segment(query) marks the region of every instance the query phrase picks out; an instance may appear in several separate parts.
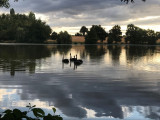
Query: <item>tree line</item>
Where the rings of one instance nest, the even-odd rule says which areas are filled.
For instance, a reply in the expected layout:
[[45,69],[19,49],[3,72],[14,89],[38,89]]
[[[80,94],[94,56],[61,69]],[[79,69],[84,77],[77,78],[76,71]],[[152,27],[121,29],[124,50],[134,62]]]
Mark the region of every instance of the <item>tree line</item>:
[[[92,25],[92,26],[89,30],[86,26],[82,26],[79,32],[74,35],[77,36],[84,36],[85,38],[85,43],[88,44],[96,44],[99,40],[102,44],[104,40],[108,39],[107,42],[109,44],[117,43],[122,42],[122,34],[121,27],[118,25],[113,26],[111,30],[107,33],[104,28],[100,25]],[[127,27],[126,34],[123,36],[125,40],[125,43],[132,44],[147,44],[152,45],[156,44],[156,42],[160,37],[160,32],[156,32],[153,30],[149,30],[151,29],[146,30],[136,26],[133,24],[128,24]],[[68,39],[69,40],[65,39],[65,42],[61,41],[64,39],[59,39],[58,36],[59,35],[55,32],[53,32],[51,36],[51,39],[57,39],[57,43],[67,43],[71,43],[70,38]],[[65,38],[67,37],[63,37]],[[62,42],[59,42],[60,41]]]
[[61,32],[58,35],[56,32],[52,32],[52,30],[49,25],[39,19],[36,19],[35,14],[32,12],[31,11],[28,15],[22,14],[16,14],[13,8],[11,9],[10,10],[10,14],[4,14],[0,15],[0,42],[9,42],[28,43],[43,43],[50,38],[55,40],[56,39],[58,44],[61,44],[72,43],[71,36],[72,35],[69,35],[67,31]]
[[[85,38],[85,43],[88,44],[96,44],[99,39],[103,44],[103,41],[106,40],[106,36],[108,38],[107,43],[110,44],[117,43],[121,42],[122,38],[122,34],[121,27],[118,25],[113,26],[111,30],[107,33],[103,27],[100,26],[102,25],[92,25],[92,26],[89,31],[85,26],[83,26],[81,27],[80,32],[75,34],[75,36],[84,36]],[[156,32],[153,30],[149,30],[151,29],[146,30],[134,25],[135,24],[128,24],[127,27],[126,34],[123,36],[125,40],[125,43],[132,44],[147,44],[151,45],[156,44],[156,42],[160,37],[160,32]]]
[[[49,39],[56,40],[58,44],[71,44],[72,42],[72,38],[70,34],[66,31],[58,33],[52,31],[49,25],[39,19],[36,19],[35,14],[31,11],[28,15],[22,14],[16,14],[13,8],[11,9],[10,10],[10,14],[4,14],[0,15],[0,42],[4,42],[9,41],[9,42],[30,43],[43,43],[47,40]],[[104,40],[108,39],[107,42],[109,44],[117,43],[121,42],[122,36],[121,26],[117,25],[113,26],[113,28],[107,32],[105,30],[101,25],[92,25],[92,26],[89,30],[86,26],[82,26],[79,32],[74,35],[77,36],[84,36],[85,38],[85,43],[88,44],[96,44],[99,40],[102,44]],[[124,36],[125,40],[125,43],[136,44],[148,44],[152,45],[157,43],[156,42],[160,37],[160,32],[156,32],[150,29],[146,30],[134,25],[135,24],[130,24],[127,26],[126,35]]]

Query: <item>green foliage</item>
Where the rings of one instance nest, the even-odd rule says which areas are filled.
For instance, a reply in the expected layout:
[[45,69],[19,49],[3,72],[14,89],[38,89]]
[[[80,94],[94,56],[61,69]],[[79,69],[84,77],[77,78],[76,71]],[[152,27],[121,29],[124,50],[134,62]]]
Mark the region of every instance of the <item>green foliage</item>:
[[47,23],[40,21],[42,20],[36,20],[35,15],[34,13],[30,12],[29,15],[19,14],[15,14],[14,9],[11,9],[10,12],[10,14],[4,14],[0,15],[0,40],[2,41],[12,40],[17,42],[34,43],[42,43],[47,39],[49,38],[51,32],[51,28],[47,25],[45,24]]
[[87,28],[84,26],[82,26],[80,30],[80,33],[84,34],[83,35],[84,37],[86,32],[87,33],[88,32],[88,28]]
[[118,25],[115,25],[109,32],[108,43],[113,43],[114,40],[117,44],[117,42],[121,42],[122,35],[121,37],[122,34],[121,29],[122,28]]
[[92,25],[91,30],[94,30],[99,40],[101,40],[102,43],[106,38],[108,35],[109,34],[105,32],[107,31],[103,30],[105,29],[100,26],[102,25]]
[[58,34],[55,32],[53,32],[50,37],[51,37],[52,40],[57,40]]
[[96,44],[98,40],[98,37],[95,30],[93,29],[91,29],[87,34],[85,37],[85,43],[88,44]]
[[129,24],[127,27],[126,38],[126,42],[128,42],[132,44],[154,44],[156,43],[157,37],[156,33],[152,30],[145,30],[136,26],[132,24]]
[[57,39],[57,43],[60,44],[71,44],[72,43],[71,36],[72,35],[69,35],[67,31],[62,32],[62,30],[58,35]]
[[[33,106],[29,103],[30,104],[26,106],[28,109],[28,111],[25,111],[23,112],[18,109],[10,110],[9,109],[4,111],[0,116],[0,120],[24,120],[22,119],[31,120],[41,120],[39,119],[48,120],[63,120],[63,118],[58,115],[51,115],[52,114],[45,115],[45,112],[40,108],[34,108],[36,107],[35,105]],[[32,112],[35,117],[33,118],[28,116],[27,114],[29,113]],[[54,114],[55,114],[56,110],[55,108],[52,108]]]

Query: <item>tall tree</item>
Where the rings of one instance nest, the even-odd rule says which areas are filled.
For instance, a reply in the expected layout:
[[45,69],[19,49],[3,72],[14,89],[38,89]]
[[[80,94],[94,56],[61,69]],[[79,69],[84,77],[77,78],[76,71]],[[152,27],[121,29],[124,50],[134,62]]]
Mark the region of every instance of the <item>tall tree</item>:
[[10,10],[10,14],[11,16],[15,15],[15,12],[13,8],[11,9]]
[[105,30],[105,29],[100,26],[102,25],[92,25],[91,30],[94,30],[96,33],[99,40],[101,40],[102,43],[106,38],[108,35],[108,34]]
[[52,40],[57,40],[58,34],[56,32],[52,32],[51,36],[50,36]]
[[87,33],[88,32],[88,28],[87,28],[84,26],[82,26],[80,30],[80,33],[84,34],[83,35],[84,37],[86,32]]
[[87,34],[85,37],[85,43],[88,44],[96,44],[98,40],[98,37],[95,30],[93,29],[91,29]]
[[111,43],[114,41],[117,43],[117,42],[121,42],[122,35],[121,28],[119,25],[115,25],[109,32],[108,42]]
[[147,38],[147,43],[151,45],[157,44],[156,43],[157,38],[158,39],[156,34],[155,31],[149,29],[145,32],[147,33],[147,37],[146,40]]

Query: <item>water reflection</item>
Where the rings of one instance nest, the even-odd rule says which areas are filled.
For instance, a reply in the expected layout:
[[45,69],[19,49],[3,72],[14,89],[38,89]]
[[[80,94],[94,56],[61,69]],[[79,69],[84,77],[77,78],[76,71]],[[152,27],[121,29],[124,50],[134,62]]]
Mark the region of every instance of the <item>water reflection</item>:
[[109,54],[111,57],[113,66],[114,65],[119,65],[120,59],[119,61],[120,58],[122,46],[118,46],[117,45],[113,46],[108,46]]
[[[14,76],[16,71],[24,71],[28,70],[30,74],[35,72],[36,60],[42,59],[43,58],[50,57],[51,53],[50,52],[47,48],[46,46],[26,46],[20,45],[22,46],[12,45],[8,45],[10,46],[5,45],[1,45],[0,48],[0,68],[3,72],[8,71],[10,71],[10,75],[13,76]],[[40,64],[42,63],[37,63]]]
[[106,52],[106,46],[98,45],[95,46],[94,44],[94,46],[90,45],[86,45],[85,48],[86,55],[89,55],[91,59],[102,59],[102,57]]
[[[128,119],[144,119],[148,118],[153,119],[159,119],[160,117],[160,79],[159,80],[160,72],[159,68],[160,66],[160,61],[158,61],[160,47],[154,46],[150,47],[144,46],[101,46],[103,45],[95,46],[65,46],[61,46],[59,51],[57,46],[1,46],[0,48],[4,50],[4,52],[0,52],[0,69],[7,72],[7,70],[11,72],[12,61],[18,60],[20,62],[14,66],[14,71],[19,73],[13,77],[9,77],[6,73],[1,73],[0,85],[1,89],[12,89],[14,94],[19,95],[20,98],[9,102],[17,102],[29,100],[31,101],[37,99],[44,102],[48,102],[50,106],[54,105],[56,107],[69,119],[73,117],[76,119],[80,118],[93,119],[99,118],[100,119],[105,120],[109,118]],[[62,58],[63,52],[68,59],[70,53],[81,55],[84,62],[85,63],[77,68],[74,72],[73,68],[74,68],[73,64],[65,64],[62,70]],[[32,60],[34,61],[33,74],[29,75],[25,72],[20,72],[19,69],[26,69],[30,66],[28,65]],[[3,99],[5,95],[0,97],[0,106],[4,105],[7,98]],[[14,92],[15,88],[21,89],[21,92]],[[148,68],[152,65],[151,69],[158,70],[150,72]],[[7,106],[8,108],[14,104],[11,104]],[[41,66],[38,70],[36,66]],[[12,53],[6,52],[12,50]],[[6,70],[6,64],[9,69]],[[45,64],[49,64],[47,68]],[[30,52],[35,51],[35,54]],[[45,61],[41,60],[45,58]],[[130,67],[132,65],[135,67]]]
[[62,55],[65,54],[63,55],[67,55],[71,49],[73,47],[70,45],[58,45],[56,46],[50,46],[52,49],[52,53],[56,54],[57,52]]
[[156,46],[126,46],[126,51],[127,61],[130,62],[130,63],[142,58],[142,57],[147,56],[148,57],[149,56],[150,57],[154,55],[156,48]]

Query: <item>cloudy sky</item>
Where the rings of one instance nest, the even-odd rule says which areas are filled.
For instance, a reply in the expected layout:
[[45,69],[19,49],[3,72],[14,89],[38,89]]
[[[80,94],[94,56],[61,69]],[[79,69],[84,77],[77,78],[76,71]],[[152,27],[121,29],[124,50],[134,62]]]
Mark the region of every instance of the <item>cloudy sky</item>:
[[[125,31],[126,27],[126,25],[132,23],[138,26],[146,29],[151,28],[149,29],[153,29],[156,31],[160,31],[160,0],[147,0],[147,2],[143,2],[140,0],[135,0],[135,3],[125,4],[124,2],[120,2],[120,0],[19,0],[19,2],[13,2],[13,0],[9,0],[11,1],[11,8],[14,8],[16,12],[20,13],[24,13],[26,14],[31,11],[35,13],[37,18],[40,18],[52,27],[53,31],[58,31],[56,32],[67,30],[69,33],[74,34],[74,33],[79,31],[80,27],[84,25],[88,27],[88,28],[92,25],[102,25],[106,30],[107,32],[113,26],[117,24],[122,26],[123,33]],[[7,12],[9,12],[9,9],[1,8],[0,13]]]

